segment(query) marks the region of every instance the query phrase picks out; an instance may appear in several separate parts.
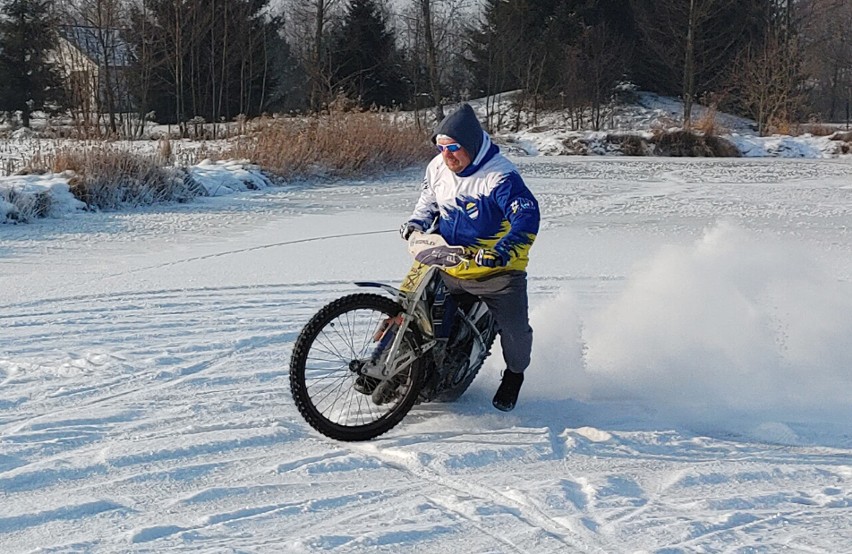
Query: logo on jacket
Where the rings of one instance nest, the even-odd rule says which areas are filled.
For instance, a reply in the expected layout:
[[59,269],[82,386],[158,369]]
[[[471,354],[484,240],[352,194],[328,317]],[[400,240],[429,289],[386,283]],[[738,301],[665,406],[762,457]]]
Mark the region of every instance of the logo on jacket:
[[473,202],[467,202],[465,206],[465,210],[468,215],[472,219],[476,219],[479,215],[479,211],[477,205]]
[[512,213],[516,213],[523,210],[529,210],[534,208],[532,200],[525,198],[521,198],[513,201],[511,207]]

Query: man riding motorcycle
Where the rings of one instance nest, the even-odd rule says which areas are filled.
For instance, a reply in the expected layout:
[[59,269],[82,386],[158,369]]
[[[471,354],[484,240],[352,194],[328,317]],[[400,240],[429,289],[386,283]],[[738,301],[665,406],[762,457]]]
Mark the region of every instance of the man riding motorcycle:
[[530,362],[532,330],[529,324],[526,268],[530,249],[539,229],[540,215],[537,201],[522,179],[515,165],[505,158],[483,129],[470,105],[464,103],[460,109],[449,115],[435,128],[432,139],[440,153],[427,166],[420,197],[410,218],[399,230],[406,241],[413,231],[429,232],[434,229],[449,245],[462,246],[473,256],[473,262],[445,269],[444,280],[451,294],[471,294],[482,299],[493,314],[500,332],[505,368],[500,385],[493,399],[493,406],[502,411],[510,411],[515,407],[526,369]]

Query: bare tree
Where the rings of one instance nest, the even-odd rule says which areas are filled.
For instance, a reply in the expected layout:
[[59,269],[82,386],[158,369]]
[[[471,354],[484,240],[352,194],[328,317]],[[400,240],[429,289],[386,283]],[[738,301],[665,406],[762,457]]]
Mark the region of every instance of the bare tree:
[[571,44],[564,47],[562,55],[562,64],[560,68],[559,99],[559,108],[564,114],[572,130],[576,130],[582,127],[584,120],[584,113],[586,105],[586,67],[580,46],[576,44]]
[[155,53],[166,51],[165,38],[162,34],[157,33],[147,2],[137,2],[130,7],[130,23],[126,32],[128,39],[134,47],[134,54],[132,70],[128,76],[128,80],[136,110],[138,116],[131,131],[131,136],[141,136],[144,131],[145,122],[154,115],[151,106],[154,95],[152,91],[154,87],[157,72],[171,60],[158,57]]
[[786,39],[776,36],[770,36],[761,47],[747,49],[738,60],[734,73],[734,78],[738,84],[740,101],[758,125],[758,132],[764,136],[772,128],[787,123],[798,108],[801,102],[800,78],[798,69],[799,61],[798,47],[795,39]]
[[201,103],[198,93],[198,86],[205,86],[205,80],[198,82],[200,73],[199,54],[203,39],[209,32],[212,21],[212,15],[199,0],[169,0],[159,5],[159,23],[162,49],[167,54],[168,72],[170,76],[168,86],[173,95],[174,107],[174,117],[178,124],[182,136],[188,136],[188,114],[195,114],[199,112]]
[[423,25],[423,40],[425,45],[426,55],[426,63],[428,70],[431,91],[435,109],[435,116],[438,123],[444,118],[443,103],[442,99],[435,42],[432,30],[432,17],[431,0],[419,0]]
[[812,89],[810,101],[819,114],[829,120],[839,120],[845,112],[848,121],[850,104],[852,100],[852,39],[849,32],[852,27],[852,4],[847,0],[807,0],[798,6],[802,16],[801,35],[803,41],[804,67],[814,85]]
[[286,30],[289,42],[293,47],[293,52],[302,65],[309,82],[309,104],[311,111],[317,112],[333,98],[332,81],[326,57],[327,49],[325,42],[328,26],[339,13],[340,0],[291,0],[287,9],[289,24]]
[[[216,41],[212,38],[209,44],[205,38],[212,29],[212,25],[216,15],[215,0],[211,0],[211,9],[205,9],[203,0],[190,0],[193,5],[188,14],[189,18],[189,25],[184,28],[184,34],[187,56],[186,60],[188,76],[186,84],[190,102],[189,106],[191,113],[198,115],[204,111],[208,100],[215,111],[215,101],[208,98],[207,82],[209,78],[215,91],[215,77],[216,72],[213,66],[204,67],[205,63],[205,51]],[[215,56],[214,52],[208,52],[207,63],[215,64]],[[221,10],[227,13],[229,3],[225,3]]]
[[[694,95],[695,93],[695,36],[697,31],[696,27],[701,18],[698,9],[696,9],[696,0],[690,0],[687,21],[683,76],[683,95],[684,101],[683,120],[685,129],[691,127],[691,115]],[[706,13],[702,9],[701,13]],[[706,6],[702,3],[701,7]]]
[[181,130],[181,136],[187,136],[186,124],[185,89],[186,71],[184,63],[186,50],[190,44],[186,37],[189,25],[187,21],[192,15],[191,11],[183,9],[181,0],[174,0],[171,9],[172,20],[166,24],[164,36],[167,42],[167,50],[172,52],[170,67],[174,85],[175,118]]
[[624,75],[626,60],[624,54],[624,42],[618,35],[611,31],[607,24],[603,24],[586,28],[581,37],[582,57],[585,66],[587,88],[586,93],[590,103],[592,123],[594,130],[600,130],[603,124],[606,113],[604,108],[609,104],[616,84]]
[[[406,25],[398,35],[406,45],[412,62],[412,69],[410,77],[418,85],[422,69],[425,68],[426,80],[426,90],[420,95],[428,98],[434,107],[435,119],[439,122],[444,116],[444,106],[448,97],[458,99],[464,95],[463,87],[465,79],[458,77],[465,72],[461,67],[461,58],[464,51],[465,23],[475,7],[469,0],[414,0],[400,16]],[[420,93],[421,88],[417,86],[414,93]]]

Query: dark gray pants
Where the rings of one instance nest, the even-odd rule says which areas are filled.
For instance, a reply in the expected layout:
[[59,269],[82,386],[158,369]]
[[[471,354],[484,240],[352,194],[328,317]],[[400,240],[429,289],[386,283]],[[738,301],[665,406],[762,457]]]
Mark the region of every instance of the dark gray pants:
[[468,279],[460,279],[444,274],[444,280],[451,294],[467,293],[479,297],[484,301],[495,318],[500,334],[504,360],[508,370],[520,374],[529,366],[532,344],[532,329],[529,324],[527,286],[526,272],[510,271],[480,280]]

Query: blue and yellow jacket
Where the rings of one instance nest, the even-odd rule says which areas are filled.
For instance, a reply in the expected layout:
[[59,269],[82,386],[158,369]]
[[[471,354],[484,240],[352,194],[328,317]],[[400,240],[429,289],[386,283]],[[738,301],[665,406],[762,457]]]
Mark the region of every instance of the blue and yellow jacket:
[[509,255],[509,263],[503,267],[491,268],[477,265],[474,261],[446,270],[450,275],[465,279],[477,279],[508,270],[526,270],[529,258],[529,251],[539,229],[540,215],[537,201],[522,179],[515,165],[502,155],[485,132],[480,150],[470,166],[457,175],[448,168],[439,153],[427,167],[420,197],[410,219],[427,229],[433,227],[437,218],[437,231],[449,244],[464,246],[472,256],[481,248],[498,250]]

